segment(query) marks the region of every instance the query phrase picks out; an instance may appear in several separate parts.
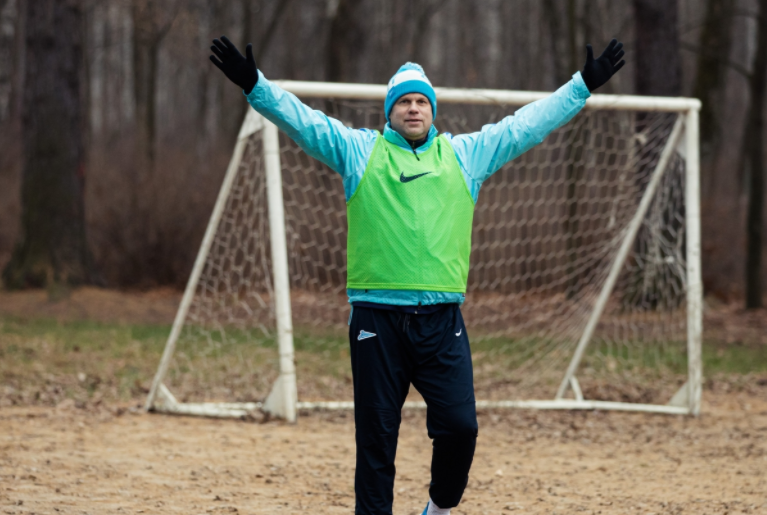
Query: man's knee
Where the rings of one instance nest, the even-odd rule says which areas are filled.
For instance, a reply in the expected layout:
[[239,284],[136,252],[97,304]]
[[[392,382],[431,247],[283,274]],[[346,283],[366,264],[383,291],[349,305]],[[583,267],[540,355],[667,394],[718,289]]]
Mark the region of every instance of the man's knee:
[[427,412],[427,427],[430,438],[442,438],[476,439],[478,432],[478,425],[477,421],[475,403],[474,402],[461,405],[444,408],[429,408]]

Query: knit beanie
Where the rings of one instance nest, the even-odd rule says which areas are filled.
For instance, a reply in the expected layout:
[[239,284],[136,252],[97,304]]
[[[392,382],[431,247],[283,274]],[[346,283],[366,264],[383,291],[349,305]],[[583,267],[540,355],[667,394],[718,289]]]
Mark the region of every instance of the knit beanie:
[[407,62],[399,68],[399,69],[389,81],[385,101],[385,111],[387,123],[389,120],[389,114],[394,104],[401,96],[412,93],[420,93],[427,97],[431,105],[433,118],[436,118],[437,108],[436,96],[430,81],[426,76],[422,67],[416,63]]

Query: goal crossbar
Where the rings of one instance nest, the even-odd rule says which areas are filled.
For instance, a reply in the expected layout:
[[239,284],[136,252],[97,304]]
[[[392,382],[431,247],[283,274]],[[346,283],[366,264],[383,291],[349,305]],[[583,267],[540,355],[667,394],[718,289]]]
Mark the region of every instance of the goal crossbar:
[[[636,110],[670,112],[682,112],[701,109],[701,103],[698,99],[682,97],[667,97],[628,95],[594,94],[586,101],[585,109]],[[279,80],[274,82],[282,88],[300,97],[309,98],[338,98],[368,100],[383,100],[386,96],[387,86],[383,85]],[[521,106],[550,96],[552,92],[519,91],[484,89],[468,89],[435,87],[435,95],[440,103],[460,103],[465,104]]]
[[[251,109],[244,122],[183,297],[145,404],[145,409],[158,412],[217,417],[241,417],[261,409],[294,423],[299,409],[353,409],[353,402],[304,402],[297,399],[286,242],[282,200],[280,154],[277,128]],[[192,301],[228,196],[242,159],[247,138],[257,131],[263,131],[263,147],[268,200],[277,341],[279,352],[279,374],[271,393],[263,403],[179,403],[163,383],[170,362]],[[701,105],[698,99],[615,95],[591,95],[586,104],[587,109],[675,112],[679,115],[651,179],[651,187],[659,181],[673,152],[677,151],[685,162],[686,272],[688,381],[667,405],[601,401],[584,399],[577,382],[576,372],[619,270],[630,248],[654,191],[647,191],[637,214],[623,236],[623,242],[601,289],[601,293],[554,399],[550,400],[497,401],[477,400],[477,408],[508,408],[639,411],[672,414],[699,414],[702,385],[701,347],[702,339],[702,288],[700,262],[700,236],[698,114]],[[379,85],[276,81],[283,89],[302,97],[382,100],[386,93],[386,86]],[[546,97],[551,93],[474,89],[434,88],[439,102],[494,105],[522,105]],[[424,402],[406,402],[404,408],[425,408]],[[562,398],[568,387],[573,389],[575,400]]]

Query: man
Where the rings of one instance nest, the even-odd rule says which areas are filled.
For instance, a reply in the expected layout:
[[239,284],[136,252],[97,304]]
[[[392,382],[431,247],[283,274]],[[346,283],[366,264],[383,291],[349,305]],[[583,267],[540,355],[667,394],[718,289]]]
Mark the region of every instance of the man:
[[437,114],[437,100],[431,84],[419,64],[405,63],[390,80],[384,105],[387,122],[383,134],[367,129],[352,129],[301,103],[296,97],[268,81],[257,68],[248,43],[245,58],[226,37],[213,41],[211,61],[244,91],[251,106],[275,124],[308,153],[342,175],[348,211],[347,290],[352,308],[349,331],[354,388],[357,455],[355,482],[356,515],[391,514],[397,440],[403,404],[411,382],[427,402],[427,431],[433,442],[430,497],[423,515],[446,515],[459,503],[468,480],[478,432],[469,341],[459,307],[464,300],[468,272],[473,211],[482,183],[507,162],[526,152],[578,113],[593,90],[604,84],[624,65],[622,45],[614,39],[596,61],[588,44],[585,68],[551,96],[523,108],[498,123],[484,126],[480,132],[462,135],[439,134],[432,123]]

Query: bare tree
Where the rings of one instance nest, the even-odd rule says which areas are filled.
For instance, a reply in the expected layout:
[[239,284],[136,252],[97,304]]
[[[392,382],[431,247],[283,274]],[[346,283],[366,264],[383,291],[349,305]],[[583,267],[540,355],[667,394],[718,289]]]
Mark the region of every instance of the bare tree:
[[83,18],[80,3],[72,0],[41,0],[26,3],[26,76],[23,97],[23,120],[24,160],[22,183],[22,231],[10,262],[3,273],[6,286],[13,288],[82,284],[92,282],[94,278],[86,244],[83,192],[84,188],[84,173],[81,83]]
[[6,0],[0,4],[0,123],[2,123],[9,117],[11,109],[11,96],[13,88],[13,57],[16,23],[18,6],[16,0]]
[[747,309],[754,309],[763,307],[762,294],[762,270],[764,193],[764,126],[765,88],[767,81],[767,0],[759,0],[760,14],[757,23],[757,43],[749,80],[750,100],[744,135],[745,141],[745,160],[747,168],[748,201],[746,227],[747,248],[745,278],[745,304]]
[[412,21],[413,27],[413,32],[409,42],[407,52],[409,59],[420,63],[425,57],[425,43],[428,33],[429,25],[434,16],[445,6],[447,2],[440,0],[419,0],[411,3],[414,10]]
[[134,92],[137,126],[138,158],[144,160],[140,168],[151,171],[156,157],[156,103],[159,49],[173,22],[175,9],[161,7],[159,0],[133,0],[132,7],[133,29],[133,54]]
[[353,53],[360,50],[364,40],[363,34],[356,22],[355,14],[363,0],[337,0],[331,13],[327,57],[327,72],[329,81],[342,82],[350,80],[350,68]]
[[163,274],[158,263],[163,263],[164,243],[158,227],[162,224],[153,215],[159,196],[156,191],[157,133],[158,122],[157,111],[157,100],[159,84],[159,58],[161,45],[172,26],[177,12],[174,5],[168,5],[158,0],[131,0],[133,31],[132,47],[133,53],[133,88],[135,111],[135,129],[134,138],[136,149],[134,156],[135,184],[129,193],[131,200],[130,212],[135,222],[131,228],[135,245],[132,267],[136,276],[143,280]]
[[[635,86],[637,94],[660,96],[680,96],[682,89],[682,71],[678,27],[678,0],[633,0],[636,40],[636,52],[631,54],[636,61],[635,76]],[[624,304],[644,309],[657,307],[660,297],[658,293],[662,287],[658,279],[647,281],[643,279],[641,273],[637,272],[632,276],[633,287],[628,290],[623,299]],[[653,237],[644,226],[639,230],[633,248],[638,256],[651,246]],[[673,232],[682,231],[680,219],[670,213],[664,213],[666,230]],[[656,162],[660,157],[661,148],[651,147],[642,149],[650,159]],[[637,132],[644,131],[648,118],[642,112],[636,115]],[[636,190],[638,194],[646,188],[645,180],[638,175],[636,179]],[[674,175],[676,188],[683,188],[681,175]],[[659,272],[656,277],[674,277],[672,273]],[[662,258],[661,263],[667,262]],[[668,264],[660,266],[673,266]]]
[[724,93],[729,55],[732,43],[732,21],[735,8],[735,0],[707,0],[705,18],[697,55],[697,70],[693,90],[693,96],[702,100],[700,119],[701,172],[704,197],[708,197],[712,193],[713,169],[718,152],[721,138]]
[[542,4],[545,21],[549,29],[552,48],[552,57],[555,67],[556,83],[561,85],[568,81],[570,77],[578,68],[586,54],[580,49],[577,41],[579,22],[578,6],[576,0],[564,0],[560,3],[556,0],[544,0]]
[[[577,69],[583,56],[578,54],[577,32],[579,15],[576,0],[565,0],[563,4],[559,4],[554,0],[544,0],[543,11],[550,33],[555,73],[558,84],[564,84]],[[578,164],[582,155],[584,146],[582,129],[580,127],[573,132],[567,143],[567,154],[573,156],[573,160],[566,165],[565,170],[567,216],[563,222],[563,230],[566,234],[565,243],[565,253],[567,274],[570,278],[566,287],[568,298],[576,292],[580,280],[575,270],[577,258],[577,251],[580,245],[578,213],[580,204],[578,185],[582,179],[585,170],[583,164]]]
[[678,0],[633,0],[635,18],[636,40],[636,70],[635,77],[636,93],[644,95],[679,96],[682,90],[682,72],[678,33]]
[[0,268],[4,267],[10,258],[13,246],[16,242],[20,217],[20,199],[18,194],[20,190],[21,152],[20,94],[22,90],[23,60],[23,18],[18,0],[8,0],[4,2],[0,1],[0,219]]

